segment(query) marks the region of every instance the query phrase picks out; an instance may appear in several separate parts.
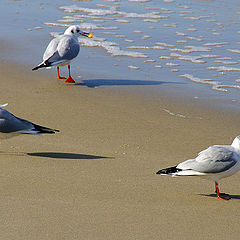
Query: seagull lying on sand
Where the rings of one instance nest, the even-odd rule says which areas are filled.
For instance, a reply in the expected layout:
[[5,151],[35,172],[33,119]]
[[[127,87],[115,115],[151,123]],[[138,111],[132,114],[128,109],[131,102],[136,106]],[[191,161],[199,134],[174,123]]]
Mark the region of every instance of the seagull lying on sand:
[[91,38],[93,37],[93,34],[84,32],[77,26],[74,25],[67,28],[63,35],[58,36],[51,41],[47,47],[43,56],[43,62],[41,63],[37,66],[32,69],[33,71],[38,69],[40,68],[44,68],[53,66],[57,66],[57,69],[58,79],[65,79],[64,77],[60,77],[59,70],[59,66],[61,66],[68,65],[69,75],[69,76],[65,81],[65,82],[70,83],[75,83],[75,82],[72,78],[70,72],[70,61],[76,57],[78,55],[80,48],[78,40],[78,36],[80,35]]
[[13,137],[22,134],[33,134],[37,135],[48,134],[52,134],[56,132],[59,132],[59,130],[47,128],[39,125],[37,125],[31,122],[17,117],[12,114],[6,110],[1,108],[7,106],[7,104],[3,104],[5,105],[0,105],[0,139],[4,139]]
[[234,174],[240,170],[240,136],[237,136],[234,140],[231,145],[217,145],[211,146],[205,150],[201,151],[195,159],[187,160],[181,163],[176,166],[164,169],[158,171],[157,174],[176,176],[196,176],[203,177],[215,181],[215,186],[218,199],[228,200],[230,199],[229,195],[219,192],[218,181],[222,178],[228,177]]

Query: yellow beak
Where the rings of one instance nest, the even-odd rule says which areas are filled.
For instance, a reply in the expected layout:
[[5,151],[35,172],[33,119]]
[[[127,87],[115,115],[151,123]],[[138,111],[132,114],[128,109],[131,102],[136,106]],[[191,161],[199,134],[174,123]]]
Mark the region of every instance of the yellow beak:
[[91,33],[89,33],[88,36],[88,38],[92,38],[94,35]]

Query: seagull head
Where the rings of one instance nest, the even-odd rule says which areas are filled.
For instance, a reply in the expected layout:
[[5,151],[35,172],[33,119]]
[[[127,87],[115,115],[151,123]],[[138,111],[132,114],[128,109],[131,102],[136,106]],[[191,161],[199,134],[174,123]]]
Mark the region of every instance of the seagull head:
[[233,141],[231,145],[231,146],[240,150],[240,135],[236,137]]
[[92,33],[88,33],[81,30],[79,26],[75,25],[68,27],[64,33],[66,35],[73,35],[77,36],[80,35],[90,38],[94,37],[93,36],[93,34]]

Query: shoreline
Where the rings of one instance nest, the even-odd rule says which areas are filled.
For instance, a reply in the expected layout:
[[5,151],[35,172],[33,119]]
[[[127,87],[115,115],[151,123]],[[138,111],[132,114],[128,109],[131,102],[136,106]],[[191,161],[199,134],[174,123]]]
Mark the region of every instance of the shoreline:
[[[176,103],[180,101],[184,104],[188,103],[190,107],[195,105],[201,108],[233,113],[240,113],[240,100],[229,98],[225,96],[220,92],[213,92],[213,90],[207,89],[205,85],[188,82],[175,82],[171,79],[165,81],[164,79],[160,80],[140,79],[139,80],[131,78],[127,79],[114,76],[110,72],[109,76],[107,73],[93,73],[89,68],[86,70],[79,69],[79,67],[73,66],[72,69],[72,74],[78,85],[83,83],[83,87],[94,88],[99,88],[115,92],[121,91],[124,94],[138,96],[146,100],[157,99],[162,97]],[[30,69],[38,63],[34,62],[31,66],[29,63],[19,63],[12,60],[4,60],[0,59],[0,64],[12,65],[21,67],[22,66],[32,72]],[[52,70],[43,69],[37,70],[42,75],[56,79],[56,71],[53,66]],[[63,75],[67,75],[67,67],[61,67],[60,70]],[[82,66],[86,65],[85,61]],[[76,72],[80,71],[80,75]]]
[[[216,115],[219,116],[227,121],[231,121],[231,119],[237,119],[240,113],[232,109],[215,105],[210,103],[207,106],[208,99],[202,99],[196,101],[186,96],[181,96],[171,95],[172,88],[166,84],[162,86],[161,93],[151,94],[151,91],[145,91],[145,86],[116,86],[105,86],[100,84],[100,87],[90,87],[87,85],[95,83],[99,84],[99,81],[90,76],[87,80],[79,81],[75,84],[71,85],[65,84],[63,80],[59,80],[56,78],[55,71],[42,71],[32,72],[31,66],[25,65],[19,65],[0,62],[0,70],[3,76],[10,76],[11,80],[11,87],[2,85],[2,89],[6,88],[8,92],[13,92],[15,87],[20,94],[19,99],[22,99],[21,91],[25,93],[24,100],[28,105],[33,104],[37,107],[36,103],[29,101],[33,93],[37,94],[38,91],[50,97],[48,94],[54,90],[56,90],[55,97],[62,101],[60,94],[67,93],[67,97],[63,95],[65,101],[70,102],[74,105],[79,103],[74,102],[74,97],[79,98],[87,105],[89,104],[93,107],[95,103],[99,104],[98,100],[95,102],[94,98],[101,99],[109,105],[106,106],[116,105],[115,110],[124,108],[124,103],[128,104],[134,109],[137,104],[140,108],[135,110],[141,112],[141,108],[148,113],[152,115],[164,115],[165,118],[171,117],[184,120],[192,119],[201,120],[210,120],[217,121]],[[13,101],[19,104],[18,98],[18,94],[13,95]],[[6,108],[15,108],[9,100],[9,106]],[[114,99],[115,101],[108,103],[107,99]],[[1,104],[8,102],[8,100],[4,100]],[[86,108],[80,103],[79,107]],[[113,81],[115,80],[106,79],[106,81]],[[45,101],[42,101],[46,103],[46,99],[41,99]],[[20,107],[24,110],[24,105]],[[30,87],[29,91],[25,88]],[[86,99],[80,95],[86,96]],[[5,79],[6,83],[9,82]],[[67,99],[68,96],[71,100]],[[125,82],[126,80],[121,80]],[[90,96],[92,95],[93,99]]]
[[[237,239],[239,235],[238,215],[240,194],[239,181],[240,177],[239,173],[220,182],[220,189],[232,195],[232,200],[225,202],[216,198],[214,192],[214,183],[196,178],[174,178],[156,175],[155,172],[162,168],[172,166],[182,161],[196,156],[198,152],[213,144],[230,144],[239,133],[239,112],[219,110],[210,106],[196,106],[194,102],[163,95],[142,95],[140,88],[138,93],[123,88],[107,87],[92,88],[80,85],[66,85],[63,81],[56,79],[54,74],[45,71],[33,72],[25,66],[0,63],[1,104],[8,102],[6,109],[17,116],[47,127],[59,129],[60,133],[50,136],[20,136],[1,142],[0,160],[1,164],[1,203],[3,207],[0,211],[3,220],[1,234],[4,239],[60,239],[65,236],[69,239],[157,239],[192,239],[193,234],[202,239],[210,239],[214,237],[220,239]],[[166,95],[168,86],[164,85],[162,90]]]

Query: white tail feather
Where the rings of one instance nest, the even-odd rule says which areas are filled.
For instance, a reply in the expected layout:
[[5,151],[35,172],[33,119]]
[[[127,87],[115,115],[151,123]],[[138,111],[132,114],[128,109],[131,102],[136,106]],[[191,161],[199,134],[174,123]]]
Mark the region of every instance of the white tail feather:
[[189,170],[183,170],[172,174],[172,176],[199,176],[206,175],[205,173],[197,172],[199,171]]

